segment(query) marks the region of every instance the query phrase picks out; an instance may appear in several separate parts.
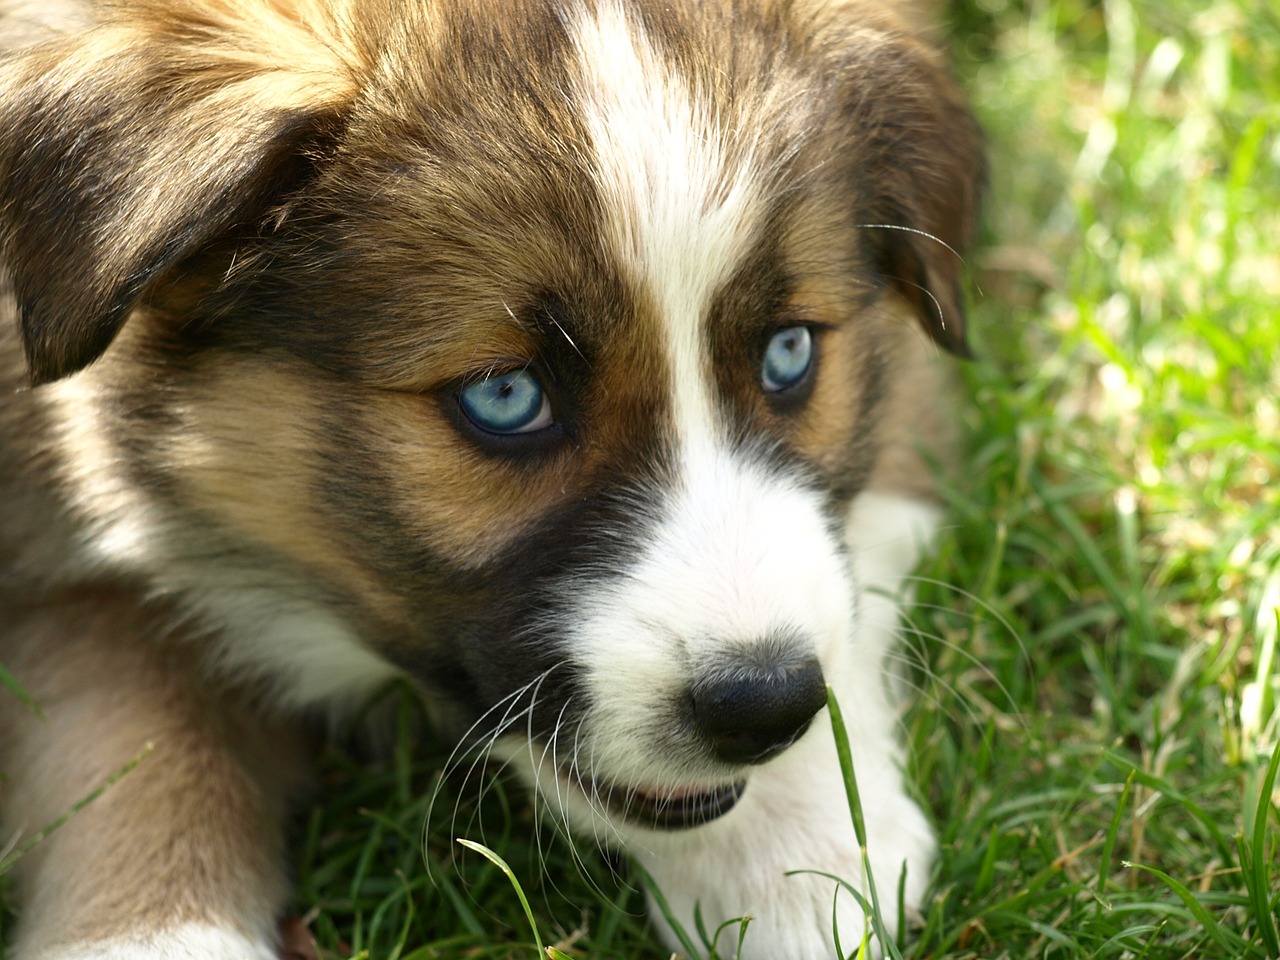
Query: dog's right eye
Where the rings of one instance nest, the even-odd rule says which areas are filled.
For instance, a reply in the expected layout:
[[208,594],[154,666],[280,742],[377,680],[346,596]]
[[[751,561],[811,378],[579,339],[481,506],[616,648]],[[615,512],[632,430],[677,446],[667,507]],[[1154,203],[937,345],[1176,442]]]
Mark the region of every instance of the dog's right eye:
[[459,403],[463,413],[478,429],[497,435],[529,434],[553,426],[554,420],[547,395],[536,375],[528,369],[519,369],[491,375],[464,385],[459,394]]
[[761,371],[761,383],[767,393],[779,393],[795,388],[804,381],[813,364],[814,352],[814,341],[810,328],[803,325],[781,328],[773,334],[766,346]]

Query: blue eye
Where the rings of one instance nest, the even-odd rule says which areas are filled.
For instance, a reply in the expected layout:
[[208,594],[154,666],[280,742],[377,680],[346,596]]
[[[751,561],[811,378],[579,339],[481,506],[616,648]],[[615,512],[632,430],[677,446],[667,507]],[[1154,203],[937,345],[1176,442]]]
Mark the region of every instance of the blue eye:
[[797,385],[804,379],[812,364],[814,345],[810,329],[805,326],[793,326],[778,330],[769,341],[766,348],[762,368],[762,385],[767,392],[778,392]]
[[522,369],[493,375],[465,385],[460,392],[459,399],[462,410],[469,420],[482,430],[501,435],[532,433],[549,427],[554,423],[548,399],[537,377],[531,371]]

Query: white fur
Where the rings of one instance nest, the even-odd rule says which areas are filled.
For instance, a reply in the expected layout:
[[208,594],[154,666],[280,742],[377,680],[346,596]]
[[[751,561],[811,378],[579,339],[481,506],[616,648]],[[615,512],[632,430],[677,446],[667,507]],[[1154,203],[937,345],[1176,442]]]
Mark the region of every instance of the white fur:
[[185,924],[168,930],[133,936],[72,944],[51,948],[34,955],[24,955],[22,960],[279,960],[278,945],[262,939],[249,938],[234,930],[203,924]]
[[606,213],[606,235],[633,280],[651,299],[664,323],[674,392],[673,403],[678,432],[683,438],[704,437],[714,430],[701,326],[710,299],[740,261],[753,234],[761,202],[749,149],[743,148],[735,166],[723,148],[729,133],[708,105],[698,103],[682,78],[668,68],[640,29],[619,6],[606,2],[591,16],[583,15],[575,28],[586,123],[595,153],[595,170]]
[[122,456],[112,443],[114,424],[92,384],[80,377],[72,377],[45,387],[45,394],[59,409],[63,440],[55,449],[72,451],[59,466],[67,482],[82,492],[82,501],[93,506],[82,561],[87,568],[122,565],[128,569],[138,569],[148,561],[151,547],[160,537],[157,512],[150,504],[146,495],[130,482],[128,471],[117,468]]
[[[848,564],[825,541],[814,496],[727,460],[704,464],[696,485],[675,495],[668,520],[625,578],[583,596],[583,618],[571,641],[593,668],[589,681],[600,705],[581,728],[588,741],[580,762],[621,782],[698,783],[697,771],[674,769],[655,741],[651,725],[669,694],[688,682],[690,665],[719,639],[758,635],[758,631],[785,619],[825,639],[817,651],[845,714],[868,832],[868,853],[887,922],[895,934],[898,879],[906,869],[905,905],[915,911],[925,895],[935,843],[927,820],[905,791],[886,656],[896,637],[905,580],[937,526],[938,509],[907,498],[868,492],[854,502],[846,528]],[[752,915],[741,954],[747,960],[805,960],[834,956],[833,903],[846,953],[862,938],[864,911],[834,880],[811,873],[787,877],[789,871],[815,871],[840,877],[865,896],[870,896],[826,712],[821,712],[804,738],[773,761],[750,771],[746,791],[733,811],[702,827],[674,832],[653,831],[616,821],[558,776],[552,758],[510,745],[507,751],[561,814],[600,841],[627,847],[657,882],[680,924],[693,932],[696,909],[710,929],[739,916]],[[679,946],[655,908],[652,914],[672,948]],[[727,933],[721,955],[732,955],[733,933]]]
[[[932,543],[943,513],[935,504],[877,492],[865,492],[855,500],[846,522],[845,539],[850,546],[850,558],[855,577],[864,595],[860,610],[859,646],[861,658],[882,665],[898,638],[901,615],[899,604],[908,604],[915,593],[905,581]],[[888,680],[898,677],[898,671],[881,666]],[[892,718],[886,713],[886,723]]]
[[360,706],[401,671],[363,644],[355,633],[342,621],[318,606],[287,600],[288,591],[240,583],[218,589],[214,587],[215,571],[201,570],[204,581],[194,596],[199,598],[199,612],[210,621],[225,625],[221,635],[236,640],[220,644],[214,653],[218,667],[232,676],[268,679],[275,686],[281,705],[289,709],[306,709],[322,705],[336,713]]
[[568,646],[588,669],[584,682],[593,704],[579,742],[580,758],[595,774],[626,783],[703,784],[726,775],[701,765],[675,766],[671,745],[655,734],[654,726],[671,723],[670,706],[720,651],[786,631],[811,640],[824,665],[838,668],[838,650],[848,646],[853,597],[845,565],[823,523],[819,496],[723,453],[690,456],[679,487],[666,495],[665,518],[628,568],[602,584],[579,591]]
[[[835,955],[831,913],[836,902],[841,945],[847,954],[860,940],[864,925],[861,907],[831,879],[810,874],[785,877],[792,870],[822,871],[843,878],[866,897],[869,892],[839,770],[828,716],[824,711],[800,743],[754,773],[739,804],[724,817],[692,832],[656,833],[630,841],[629,848],[659,884],[678,920],[690,931],[696,905],[710,928],[735,917],[752,914],[741,955],[749,960],[807,960]],[[910,499],[866,493],[855,502],[846,530],[852,566],[863,587],[855,639],[846,652],[851,669],[828,672],[849,728],[851,747],[867,827],[869,859],[891,933],[897,933],[896,901],[900,872],[906,868],[905,905],[916,910],[925,895],[934,848],[933,834],[921,811],[906,795],[898,765],[902,757],[895,730],[896,711],[889,699],[884,658],[895,638],[899,614],[895,598],[936,526],[937,509]],[[732,955],[732,936],[721,955]]]
[[[812,960],[837,956],[833,933],[833,908],[844,956],[860,941],[866,924],[862,906],[832,877],[838,877],[869,901],[870,893],[834,749],[828,714],[822,713],[803,740],[752,776],[736,808],[720,819],[690,832],[653,834],[628,846],[662,891],[672,912],[686,931],[695,931],[694,912],[700,912],[709,929],[740,916],[752,917],[740,952],[744,960]],[[921,811],[905,796],[897,763],[900,754],[893,740],[859,722],[867,714],[854,688],[844,690],[855,766],[868,834],[868,853],[883,913],[894,936],[898,926],[896,911],[899,876],[906,870],[905,903],[914,910],[925,894],[934,847],[933,834]],[[677,944],[655,907],[650,911],[668,943]],[[732,931],[721,944],[720,956],[735,956]]]

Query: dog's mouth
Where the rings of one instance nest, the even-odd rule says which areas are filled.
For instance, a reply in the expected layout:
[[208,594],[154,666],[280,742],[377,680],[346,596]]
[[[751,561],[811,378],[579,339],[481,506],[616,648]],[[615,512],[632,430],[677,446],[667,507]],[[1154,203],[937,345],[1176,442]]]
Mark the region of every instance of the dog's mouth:
[[602,780],[582,777],[580,773],[565,770],[562,775],[585,794],[593,804],[602,804],[613,815],[639,826],[661,830],[677,830],[695,827],[714,821],[731,810],[742,796],[746,786],[745,780],[727,784],[673,788],[644,785],[617,784]]

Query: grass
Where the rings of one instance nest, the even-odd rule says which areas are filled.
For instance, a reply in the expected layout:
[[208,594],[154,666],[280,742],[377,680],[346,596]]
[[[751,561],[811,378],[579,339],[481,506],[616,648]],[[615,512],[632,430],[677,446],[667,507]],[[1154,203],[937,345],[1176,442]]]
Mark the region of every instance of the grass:
[[[921,577],[907,648],[919,697],[904,723],[913,747],[913,777],[942,831],[933,900],[906,958],[1280,958],[1273,917],[1280,909],[1280,862],[1273,759],[1280,734],[1276,653],[1280,566],[1280,16],[1265,4],[1231,0],[972,0],[953,11],[955,58],[989,132],[994,167],[984,243],[974,259],[973,341],[980,359],[965,368],[970,467],[949,493],[952,523]],[[464,784],[426,840],[428,870],[419,859],[432,768],[408,764],[407,753],[380,773],[362,770],[313,814],[302,872],[301,904],[320,906],[313,925],[322,943],[378,958],[534,957],[533,935],[518,898],[497,866],[449,841],[462,834],[500,852],[527,890],[541,937],[575,958],[666,958],[645,931],[637,878],[589,853],[578,862],[560,837],[531,842],[532,817],[518,790],[496,784],[478,808]]]
[[[1273,199],[1280,194],[1280,18],[1235,3],[1064,3],[980,12],[969,82],[994,138],[992,243],[977,261],[984,293],[973,324],[982,361],[969,369],[974,468],[951,498],[956,526],[926,576],[968,587],[971,598],[931,585],[918,612],[925,708],[911,718],[920,780],[943,825],[944,851],[935,903],[914,955],[922,957],[1258,957],[1279,955],[1268,923],[1280,904],[1274,821],[1265,829],[1260,770],[1277,741],[1274,652],[1280,581],[1280,433],[1274,395],[1280,380],[1280,219]],[[1253,875],[1243,874],[1235,835],[1251,836]]]
[[[921,575],[906,650],[918,698],[903,724],[913,747],[912,777],[941,830],[941,854],[923,926],[901,952],[908,960],[982,958],[1279,958],[1280,863],[1276,784],[1280,543],[1280,15],[1265,0],[968,0],[953,11],[955,59],[989,132],[994,163],[985,241],[974,259],[973,341],[980,360],[966,366],[969,467],[948,493],[952,523]],[[521,790],[478,774],[445,783],[433,808],[440,757],[423,758],[405,723],[390,759],[363,764],[335,751],[325,764],[329,790],[300,826],[298,902],[325,954],[386,960],[536,957],[540,941],[574,958],[667,958],[646,930],[639,880],[625,868],[538,829]],[[402,714],[416,709],[412,696],[399,695]],[[462,848],[459,835],[487,849]]]

